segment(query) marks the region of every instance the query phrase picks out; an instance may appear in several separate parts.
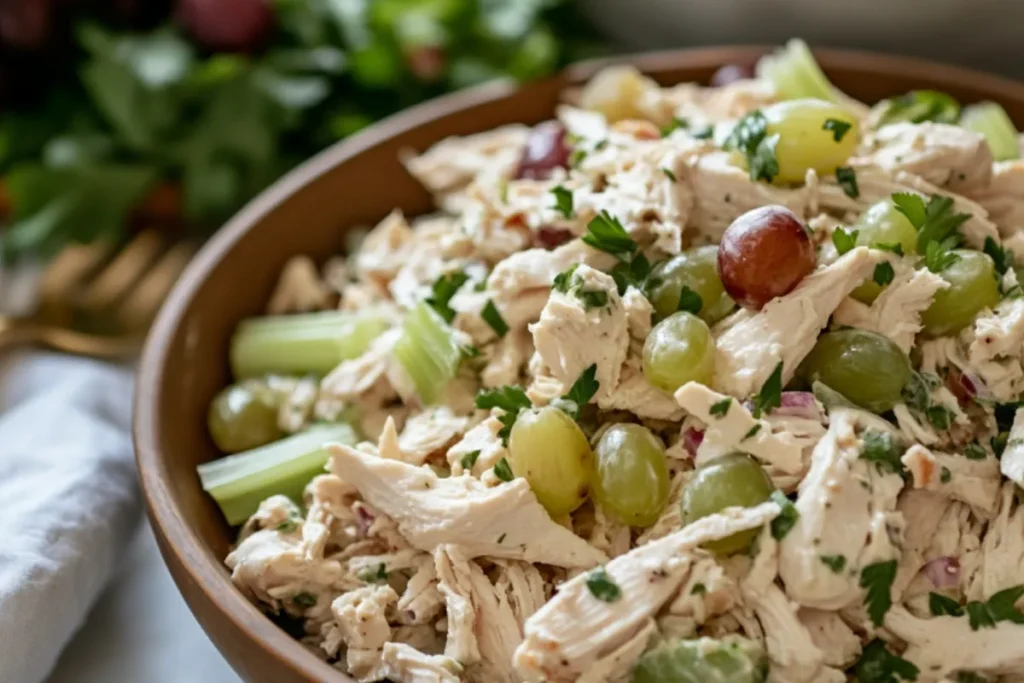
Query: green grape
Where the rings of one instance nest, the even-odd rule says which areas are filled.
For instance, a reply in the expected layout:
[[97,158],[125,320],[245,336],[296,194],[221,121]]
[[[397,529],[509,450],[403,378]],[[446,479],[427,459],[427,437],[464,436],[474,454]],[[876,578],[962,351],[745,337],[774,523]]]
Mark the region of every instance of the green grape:
[[864,409],[877,413],[888,411],[901,400],[901,392],[911,377],[912,368],[908,357],[898,346],[886,337],[870,331],[851,328],[827,333],[820,336],[815,346],[798,369],[798,374],[809,383],[820,382]]
[[[916,254],[917,231],[907,217],[897,210],[891,200],[887,198],[869,207],[849,229],[857,232],[856,243],[860,246],[870,246],[878,244],[899,245],[904,254]],[[866,304],[871,304],[882,291],[882,286],[869,279],[852,292],[851,296]]]
[[511,430],[509,441],[509,460],[514,474],[527,480],[538,500],[553,518],[572,512],[586,500],[593,456],[588,440],[574,420],[559,409],[550,406],[522,411]]
[[632,683],[763,683],[766,679],[769,667],[766,655],[762,647],[749,639],[736,636],[728,636],[720,640],[704,637],[692,640],[669,640],[644,653],[639,659],[633,673]]
[[735,305],[726,293],[717,269],[718,246],[708,245],[690,249],[659,265],[653,272],[652,280],[655,284],[651,288],[650,297],[658,319],[664,319],[677,311],[682,287],[687,286],[701,297],[703,305],[699,316],[709,324],[713,324],[731,312]]
[[[803,183],[808,169],[813,169],[821,175],[833,174],[837,167],[844,166],[857,147],[860,137],[858,119],[847,110],[833,103],[812,99],[785,101],[768,107],[763,112],[768,122],[766,133],[779,136],[774,150],[780,171],[774,180],[783,183]],[[831,120],[841,127],[850,126],[844,130],[826,129],[826,123]]]
[[[697,469],[683,489],[681,506],[684,525],[731,507],[752,507],[767,501],[775,488],[767,474],[754,458],[744,453],[732,453],[712,459]],[[759,528],[736,533],[729,537],[706,543],[705,548],[721,555],[728,555],[747,549],[759,532]]]
[[259,447],[280,439],[284,435],[278,424],[279,397],[263,382],[258,380],[248,380],[228,387],[218,394],[211,403],[208,414],[208,428],[215,445],[225,453],[234,453]]
[[714,371],[715,348],[709,327],[698,317],[686,312],[679,312],[670,316],[656,325],[645,342],[642,363],[644,375],[652,385],[671,393],[691,380],[706,384],[710,382]]
[[650,526],[658,519],[668,500],[670,480],[664,446],[650,430],[638,424],[616,424],[604,432],[596,447],[592,485],[593,497],[609,515],[630,526]]
[[972,323],[977,314],[984,309],[994,307],[1001,299],[997,277],[993,263],[989,256],[978,251],[966,250],[957,250],[953,252],[959,259],[938,274],[951,285],[935,293],[931,306],[923,312],[921,318],[925,334],[931,338],[955,334]]

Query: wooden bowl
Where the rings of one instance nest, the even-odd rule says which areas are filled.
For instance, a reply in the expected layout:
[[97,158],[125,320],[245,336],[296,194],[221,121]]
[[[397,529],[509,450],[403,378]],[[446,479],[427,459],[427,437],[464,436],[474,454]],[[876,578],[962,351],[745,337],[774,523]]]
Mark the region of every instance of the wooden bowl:
[[[165,560],[179,588],[202,627],[240,675],[253,682],[282,683],[352,680],[313,655],[270,621],[234,587],[222,562],[234,537],[212,500],[203,493],[194,468],[218,455],[206,433],[206,410],[213,395],[229,381],[227,355],[229,338],[238,320],[262,312],[285,260],[300,253],[323,259],[340,251],[348,228],[375,223],[396,206],[412,216],[432,209],[429,195],[399,165],[399,151],[408,148],[420,150],[447,136],[473,133],[516,121],[531,124],[551,118],[562,89],[586,80],[603,62],[590,62],[572,67],[553,79],[518,88],[504,83],[491,84],[431,101],[388,119],[318,155],[254,200],[207,244],[181,278],[163,308],[148,339],[139,374],[134,431],[138,465],[148,512]],[[821,50],[815,54],[837,87],[866,102],[914,89],[943,89],[964,102],[989,99],[1001,102],[1020,128],[1024,122],[1024,85],[986,74],[923,61],[856,52]],[[752,63],[767,49],[750,47],[667,52],[634,57],[629,60],[663,84],[706,80],[724,63]]]

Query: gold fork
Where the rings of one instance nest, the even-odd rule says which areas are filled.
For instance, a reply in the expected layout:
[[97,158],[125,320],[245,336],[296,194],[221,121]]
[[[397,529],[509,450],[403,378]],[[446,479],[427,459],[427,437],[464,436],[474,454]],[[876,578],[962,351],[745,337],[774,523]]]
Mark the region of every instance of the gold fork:
[[172,240],[156,229],[149,229],[141,232],[121,248],[101,244],[67,247],[48,265],[39,282],[39,304],[35,313],[27,317],[0,316],[0,352],[15,346],[38,345],[69,353],[108,359],[129,357],[138,352],[148,329],[163,300],[195,252],[195,246],[188,242]]

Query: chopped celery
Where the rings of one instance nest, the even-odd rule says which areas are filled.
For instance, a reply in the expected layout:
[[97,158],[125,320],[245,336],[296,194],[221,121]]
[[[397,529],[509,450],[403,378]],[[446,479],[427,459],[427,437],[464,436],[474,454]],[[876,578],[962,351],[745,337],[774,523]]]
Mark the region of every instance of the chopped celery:
[[783,49],[772,54],[764,56],[757,65],[758,76],[769,80],[774,86],[777,94],[781,100],[803,99],[807,98],[836,101],[836,91],[818,65],[806,43],[799,39],[791,39]]
[[452,330],[430,306],[422,302],[406,315],[402,335],[394,347],[394,354],[414,384],[418,395],[425,404],[433,403],[444,391],[447,384],[456,374],[462,355],[462,350],[456,340]]
[[339,442],[351,445],[359,440],[352,427],[346,424],[319,426],[271,444],[199,465],[197,469],[203,488],[216,500],[229,524],[236,525],[243,522],[256,511],[261,502],[272,495],[283,494],[295,500],[301,500],[303,490],[310,480],[323,471],[329,456],[323,446],[327,443]]
[[955,98],[941,91],[927,90],[916,90],[878,102],[872,110],[872,116],[876,121],[877,127],[895,123],[905,122],[914,123],[932,122],[952,124],[958,120],[961,110],[960,104]]
[[309,314],[253,318],[241,322],[231,341],[230,359],[233,373],[238,379],[272,374],[307,374],[324,375],[341,362],[359,356],[389,325],[381,313],[370,311],[360,312],[326,311]]
[[995,160],[1000,161],[1020,158],[1020,144],[1017,131],[1007,113],[1000,105],[993,102],[982,102],[967,107],[963,110],[960,123],[963,127],[981,134],[985,137],[988,142]]

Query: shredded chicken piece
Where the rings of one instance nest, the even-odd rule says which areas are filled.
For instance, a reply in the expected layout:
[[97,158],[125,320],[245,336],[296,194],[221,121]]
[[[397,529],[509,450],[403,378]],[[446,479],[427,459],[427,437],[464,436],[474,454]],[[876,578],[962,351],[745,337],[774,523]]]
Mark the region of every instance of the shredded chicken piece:
[[993,168],[992,154],[984,136],[959,126],[932,122],[917,123],[897,123],[883,126],[874,133],[870,142],[874,148],[867,156],[857,160],[858,163],[875,165],[892,174],[903,171],[919,176],[933,185],[949,188],[962,194],[989,184],[992,178]]
[[910,472],[914,488],[938,492],[969,504],[988,514],[995,512],[1000,484],[999,463],[996,459],[987,457],[980,460],[969,459],[963,456],[930,451],[918,443],[908,449],[901,460]]
[[410,645],[389,642],[384,645],[375,668],[366,678],[373,681],[388,679],[400,683],[461,683],[461,666],[449,657],[437,655],[426,655]]
[[320,310],[327,307],[331,293],[322,280],[313,260],[305,256],[295,256],[286,263],[279,278],[277,286],[267,306],[267,313],[273,315]]

